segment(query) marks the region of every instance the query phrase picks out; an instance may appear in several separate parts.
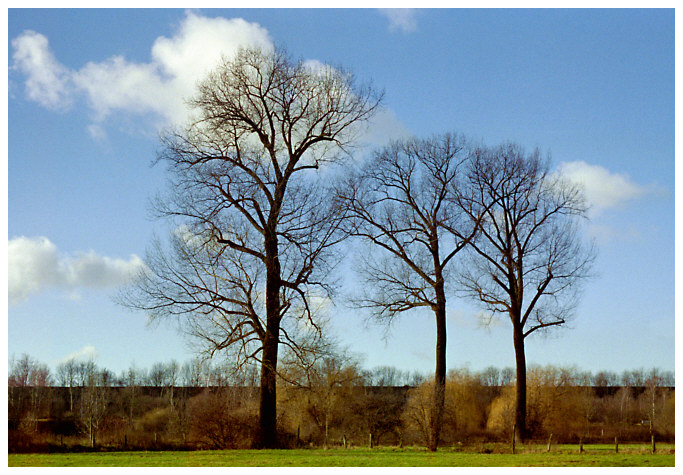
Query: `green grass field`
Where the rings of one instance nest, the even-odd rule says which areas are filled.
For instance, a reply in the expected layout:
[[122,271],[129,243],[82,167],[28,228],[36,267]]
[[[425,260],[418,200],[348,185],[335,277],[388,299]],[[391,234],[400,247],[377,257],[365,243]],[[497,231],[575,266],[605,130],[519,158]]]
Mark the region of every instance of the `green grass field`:
[[[527,446],[514,455],[505,453],[478,453],[473,450],[456,451],[451,448],[442,448],[435,454],[419,448],[396,448],[386,447],[373,449],[359,448],[346,449],[240,450],[179,452],[128,452],[53,454],[8,454],[9,467],[29,466],[38,467],[82,467],[86,466],[117,467],[146,467],[153,466],[193,467],[214,466],[254,467],[389,467],[397,466],[426,467],[449,467],[562,466],[675,466],[674,445],[662,444],[655,454],[648,453],[646,446],[620,445],[620,453],[614,453],[614,447],[607,445],[584,446],[584,454],[578,454],[578,446],[572,445],[553,446],[551,453],[545,452],[545,446]],[[501,448],[495,447],[494,452]]]

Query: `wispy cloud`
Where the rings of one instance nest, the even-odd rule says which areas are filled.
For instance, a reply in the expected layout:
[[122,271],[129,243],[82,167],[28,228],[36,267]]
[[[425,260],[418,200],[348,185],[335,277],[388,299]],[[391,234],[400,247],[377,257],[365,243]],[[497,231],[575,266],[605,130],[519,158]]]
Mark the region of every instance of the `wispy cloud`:
[[99,354],[95,347],[91,345],[87,345],[79,350],[69,354],[63,358],[58,362],[62,363],[72,361],[83,362],[92,361],[98,358]]
[[392,31],[398,30],[404,33],[409,33],[417,30],[417,10],[406,8],[395,8],[391,9],[379,9],[380,13],[389,20],[389,29]]
[[92,288],[99,289],[123,285],[144,266],[142,260],[133,254],[128,260],[101,256],[92,251],[71,256],[60,253],[55,245],[47,237],[28,238],[24,236],[8,240],[8,262],[9,304],[14,305],[25,300],[30,296],[51,288],[72,292],[82,288]]
[[601,223],[591,222],[586,228],[587,235],[595,240],[600,245],[615,242],[637,242],[644,238],[644,232],[636,226],[632,225],[627,227],[616,228],[613,226]]
[[660,191],[658,187],[653,185],[641,185],[633,181],[628,175],[621,173],[614,173],[599,165],[592,165],[582,161],[562,162],[558,168],[558,172],[567,179],[579,184],[583,187],[586,199],[591,207],[590,214],[594,217],[599,215],[608,209],[620,207],[627,202]]

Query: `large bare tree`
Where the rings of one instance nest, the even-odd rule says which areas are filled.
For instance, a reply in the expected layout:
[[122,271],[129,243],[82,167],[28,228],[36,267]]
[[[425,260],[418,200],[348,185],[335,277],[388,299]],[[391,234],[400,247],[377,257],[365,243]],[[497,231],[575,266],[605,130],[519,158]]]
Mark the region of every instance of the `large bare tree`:
[[514,143],[493,148],[480,147],[468,171],[469,191],[460,198],[461,209],[470,215],[472,222],[479,221],[483,212],[478,238],[470,243],[469,261],[461,267],[459,282],[467,294],[482,304],[490,316],[497,314],[507,315],[512,323],[514,348],[516,360],[516,398],[515,421],[518,439],[523,440],[526,435],[526,374],[525,339],[534,332],[564,325],[574,309],[579,285],[589,274],[594,257],[593,247],[585,243],[579,227],[580,220],[585,216],[586,208],[581,189],[554,173],[549,173],[549,162],[542,158],[538,150],[528,153]]
[[127,304],[146,310],[154,318],[180,317],[190,332],[204,342],[208,352],[228,350],[243,360],[256,359],[260,364],[260,423],[256,447],[277,447],[276,416],[276,381],[279,344],[299,345],[294,333],[302,328],[315,329],[314,296],[328,296],[331,289],[327,282],[329,249],[339,240],[340,209],[336,207],[315,171],[327,163],[335,162],[349,153],[348,148],[363,125],[376,111],[382,96],[369,87],[359,86],[348,72],[315,63],[295,62],[282,50],[271,52],[251,49],[239,52],[233,60],[225,60],[199,86],[197,95],[189,102],[195,114],[185,127],[173,130],[164,135],[159,159],[166,162],[173,176],[169,195],[157,203],[162,216],[172,217],[178,226],[168,251],[158,244],[147,259],[148,271],[139,278]]
[[477,229],[476,218],[472,223],[455,204],[463,165],[469,158],[471,149],[464,137],[452,133],[425,139],[412,139],[396,142],[378,151],[346,185],[339,193],[348,213],[350,233],[363,239],[380,252],[370,251],[360,267],[365,280],[365,294],[356,301],[359,306],[370,309],[378,320],[389,323],[401,313],[416,308],[429,308],[434,314],[436,325],[436,358],[435,381],[428,444],[430,450],[437,450],[442,425],[446,375],[446,305],[449,264],[474,236]]

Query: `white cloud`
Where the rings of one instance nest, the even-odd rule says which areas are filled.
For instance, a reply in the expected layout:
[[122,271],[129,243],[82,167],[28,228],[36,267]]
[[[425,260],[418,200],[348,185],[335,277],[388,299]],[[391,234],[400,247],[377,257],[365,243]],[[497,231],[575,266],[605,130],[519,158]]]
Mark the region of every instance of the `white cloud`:
[[176,91],[171,90],[170,82],[165,82],[158,73],[158,68],[152,64],[136,64],[127,62],[123,57],[117,56],[100,63],[88,63],[77,72],[73,72],[72,79],[78,89],[85,92],[90,106],[94,110],[96,121],[103,121],[113,110],[121,110],[138,114],[142,114],[150,112],[159,114],[164,117],[170,117],[175,103],[183,100],[176,97]]
[[324,72],[327,65],[326,65],[320,61],[315,59],[310,59],[303,62],[304,66],[314,73],[319,73]]
[[9,301],[11,305],[27,298],[30,294],[39,292],[42,288],[58,284],[54,279],[60,274],[56,247],[46,238],[30,239],[22,237],[10,240],[8,246],[8,271]]
[[[242,47],[255,46],[268,50],[275,48],[268,31],[259,25],[242,19],[208,18],[188,11],[174,36],[169,38],[162,36],[157,38],[151,47],[151,62],[133,62],[120,55],[103,60],[90,62],[78,69],[68,69],[57,60],[49,47],[47,37],[28,30],[12,41],[14,62],[13,67],[26,75],[26,91],[29,98],[48,108],[62,108],[80,98],[85,98],[92,113],[93,123],[86,128],[93,139],[106,139],[103,121],[115,112],[142,115],[151,114],[162,122],[158,125],[183,122],[188,114],[185,100],[194,94],[197,83],[215,66],[222,56],[230,58]],[[384,144],[391,139],[409,136],[408,132],[391,111],[384,109],[375,116],[367,132],[360,137],[361,142]],[[399,9],[384,12],[400,29],[410,28],[414,14],[411,10]],[[321,71],[328,66],[313,58],[304,63],[314,71]]]
[[402,8],[393,8],[391,9],[379,9],[380,13],[389,19],[389,26],[390,30],[400,30],[404,33],[408,33],[417,30],[417,21],[416,17],[417,13],[416,9]]
[[91,345],[87,345],[79,350],[68,355],[61,360],[60,359],[60,363],[71,361],[83,362],[92,361],[98,358],[99,354],[95,347]]
[[266,29],[255,23],[250,23],[242,19],[208,18],[188,13],[177,35],[172,38],[161,37],[156,40],[152,48],[152,57],[163,73],[180,83],[181,88],[185,90],[193,90],[196,80],[202,77],[213,68],[222,55],[227,57],[234,56],[241,47],[250,46],[257,46],[267,50],[273,50],[273,44]]
[[240,47],[257,46],[267,49],[274,47],[267,31],[258,24],[238,19],[208,18],[188,12],[177,33],[172,38],[158,37],[151,48],[152,61],[145,63],[130,62],[122,56],[115,56],[100,62],[90,62],[78,70],[70,70],[58,62],[49,48],[47,37],[28,30],[12,41],[14,67],[26,75],[26,89],[28,97],[47,107],[53,108],[66,105],[73,100],[76,93],[85,93],[96,121],[101,122],[115,110],[137,114],[154,113],[166,121],[182,121],[186,116],[185,100],[193,94],[196,83],[214,66],[222,56],[231,57]]
[[27,96],[31,99],[48,108],[57,109],[67,107],[71,102],[71,90],[69,86],[69,70],[59,63],[49,49],[47,38],[39,33],[28,30],[12,41],[13,52],[13,68],[21,71],[27,78],[25,85]]
[[8,284],[9,304],[14,305],[26,299],[31,295],[50,288],[55,288],[71,292],[80,288],[105,288],[123,285],[137,272],[145,267],[142,260],[133,254],[128,260],[101,256],[92,251],[72,256],[60,254],[56,246],[45,237],[32,238],[20,237],[9,240],[8,247]]
[[409,137],[413,134],[402,124],[391,109],[383,108],[378,111],[369,122],[367,129],[359,138],[360,143],[371,143],[377,145],[386,145],[391,141]]
[[643,196],[654,191],[653,187],[640,185],[634,182],[625,174],[613,173],[601,166],[589,164],[583,161],[562,162],[558,168],[558,172],[567,179],[583,186],[586,199],[591,207],[590,214],[596,217],[606,209],[617,207],[626,202]]

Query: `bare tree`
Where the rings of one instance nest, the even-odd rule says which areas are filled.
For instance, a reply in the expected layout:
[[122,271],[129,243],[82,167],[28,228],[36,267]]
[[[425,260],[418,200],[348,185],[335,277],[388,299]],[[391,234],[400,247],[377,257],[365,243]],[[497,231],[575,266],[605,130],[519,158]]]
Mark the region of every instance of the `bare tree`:
[[305,419],[310,419],[316,427],[324,446],[327,447],[330,439],[330,429],[350,420],[350,402],[354,388],[363,384],[363,378],[357,360],[346,351],[337,348],[335,343],[327,341],[327,344],[313,351],[300,355],[288,351],[283,363],[287,373],[284,395],[290,414],[300,425]]
[[506,367],[501,370],[500,375],[500,386],[506,386],[510,385],[514,382],[515,374],[515,370],[510,367]]
[[42,407],[50,399],[47,389],[51,384],[51,375],[47,366],[34,359],[29,354],[24,354],[17,360],[12,357],[9,368],[8,383],[9,388],[8,413],[9,418],[14,419],[17,423],[21,422],[22,428],[29,431],[37,431],[37,423]]
[[597,387],[611,387],[619,385],[619,379],[616,373],[609,371],[603,371],[598,372],[593,378],[593,385]]
[[123,374],[121,378],[124,382],[125,387],[122,393],[124,409],[129,427],[132,427],[136,413],[136,408],[139,399],[140,387],[143,383],[143,376],[133,363]]
[[489,366],[483,370],[480,374],[481,381],[484,386],[495,387],[499,386],[501,379],[501,373],[497,368],[493,366]]
[[626,370],[622,373],[621,378],[621,382],[622,386],[631,387],[639,387],[644,386],[647,378],[645,370],[642,368],[632,370]]
[[74,358],[71,358],[66,361],[59,364],[57,368],[57,375],[59,383],[61,386],[69,388],[69,411],[73,413],[73,389],[76,384],[77,371],[78,365]]
[[82,389],[79,405],[79,420],[83,429],[88,435],[91,447],[95,447],[97,441],[98,433],[102,430],[108,415],[108,407],[111,395],[107,379],[106,371],[99,370],[94,363],[90,362],[91,364],[87,365],[89,372],[86,377],[86,386]]
[[85,361],[79,361],[76,368],[76,374],[78,386],[82,387],[86,387],[89,383],[90,378],[96,371],[96,366],[93,360],[91,359]]
[[403,371],[392,366],[379,366],[367,372],[367,384],[371,386],[401,386],[406,385],[410,378],[410,373],[406,371]]
[[148,385],[156,387],[161,387],[165,386],[166,374],[166,364],[162,362],[158,362],[153,364],[148,374]]
[[509,144],[494,148],[480,148],[468,174],[470,189],[460,200],[461,209],[470,215],[472,222],[479,221],[482,211],[485,216],[481,223],[481,232],[476,241],[471,242],[470,260],[462,269],[460,283],[470,297],[480,302],[491,315],[506,314],[511,320],[516,361],[516,399],[515,422],[520,440],[526,436],[526,378],[525,339],[534,332],[565,324],[575,305],[576,292],[582,279],[587,277],[594,258],[593,248],[584,244],[576,222],[585,215],[586,207],[579,188],[565,181],[558,175],[549,173],[547,161],[542,159],[539,152],[527,153],[517,145]]
[[436,450],[442,423],[446,374],[446,300],[449,263],[476,233],[477,221],[469,222],[466,216],[453,203],[458,190],[462,166],[470,156],[470,147],[462,136],[445,134],[428,139],[412,139],[394,143],[377,152],[356,176],[351,177],[339,193],[350,218],[350,233],[361,238],[378,249],[379,253],[372,252],[361,265],[361,273],[364,277],[366,292],[356,302],[357,306],[370,309],[378,320],[390,323],[399,313],[418,308],[428,308],[434,313],[436,324],[436,358],[435,381],[428,444],[429,450]]
[[647,398],[648,405],[648,409],[646,412],[648,415],[648,419],[649,431],[651,436],[654,434],[657,411],[657,396],[663,393],[661,389],[663,380],[661,373],[658,369],[653,368],[647,373],[647,378],[644,383],[645,387],[645,394]]
[[198,358],[187,362],[183,364],[181,371],[183,385],[189,387],[201,387],[202,385],[201,369],[203,362]]
[[332,290],[327,279],[330,249],[339,239],[339,210],[329,198],[329,192],[313,172],[345,156],[356,134],[377,108],[381,97],[368,87],[359,87],[351,74],[331,67],[293,61],[282,51],[241,50],[233,60],[225,60],[199,85],[198,94],[189,102],[196,114],[186,127],[168,132],[162,139],[163,148],[159,158],[168,164],[173,177],[170,196],[159,200],[157,208],[162,216],[174,218],[179,226],[168,254],[159,244],[147,259],[149,271],[141,275],[127,304],[146,310],[153,319],[181,317],[187,331],[201,340],[209,354],[228,349],[241,361],[257,360],[261,366],[259,430],[256,446],[276,447],[276,379],[279,344],[297,346],[291,332],[302,324],[295,322],[288,328],[286,319],[307,320],[310,329],[315,327],[312,308],[314,296],[329,296]]
[[10,373],[8,377],[8,387],[28,387],[30,384],[31,374],[39,363],[36,361],[28,354],[23,354],[17,361],[13,356],[10,365]]

